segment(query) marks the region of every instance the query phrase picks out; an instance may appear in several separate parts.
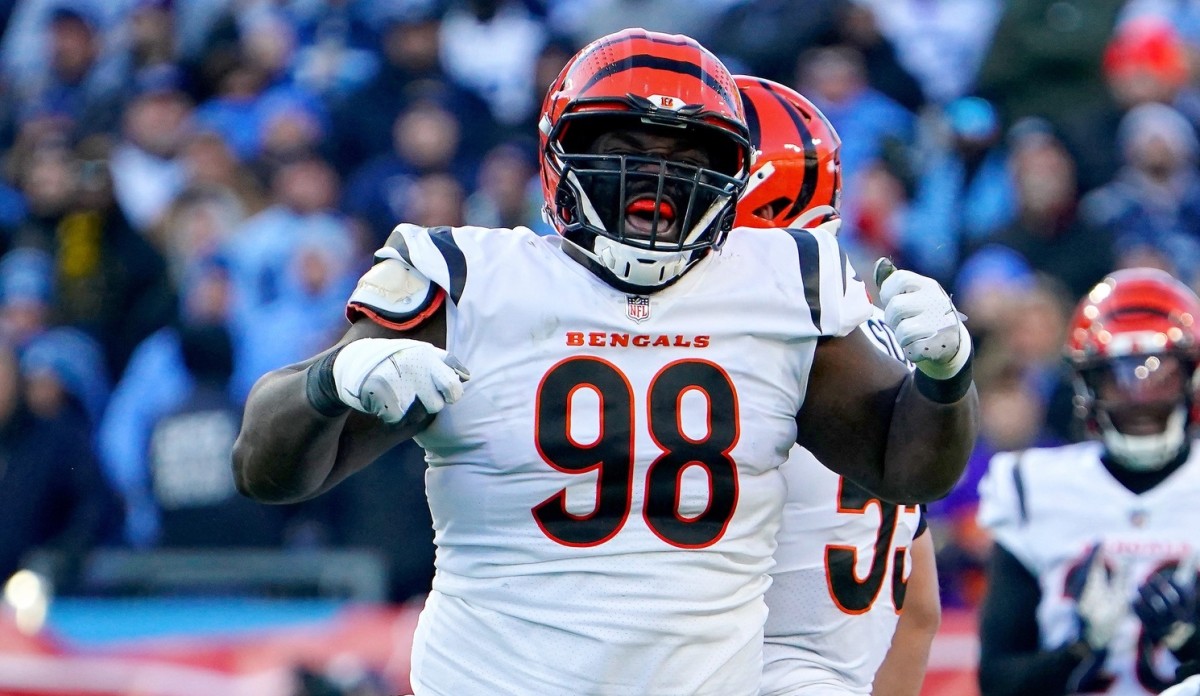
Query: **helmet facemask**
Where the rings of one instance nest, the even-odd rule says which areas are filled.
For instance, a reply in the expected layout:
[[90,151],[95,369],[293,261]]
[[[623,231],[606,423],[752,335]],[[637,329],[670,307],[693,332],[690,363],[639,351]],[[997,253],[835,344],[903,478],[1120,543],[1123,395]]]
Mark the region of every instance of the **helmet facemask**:
[[1177,457],[1187,442],[1189,422],[1197,376],[1195,362],[1173,354],[1138,354],[1102,360],[1077,372],[1076,387],[1078,403],[1091,414],[1091,426],[1098,430],[1108,452],[1122,466],[1133,471],[1158,471]]
[[[558,218],[564,222],[562,233],[614,285],[632,292],[652,292],[670,285],[711,249],[719,249],[732,225],[734,205],[745,183],[746,159],[726,130],[695,123],[684,125],[656,123],[648,119],[585,113],[562,119],[571,125],[567,137],[552,139],[547,153],[562,172],[553,202]],[[620,130],[670,135],[684,142],[702,143],[709,158],[707,165],[631,152],[592,152],[592,147],[600,135]]]

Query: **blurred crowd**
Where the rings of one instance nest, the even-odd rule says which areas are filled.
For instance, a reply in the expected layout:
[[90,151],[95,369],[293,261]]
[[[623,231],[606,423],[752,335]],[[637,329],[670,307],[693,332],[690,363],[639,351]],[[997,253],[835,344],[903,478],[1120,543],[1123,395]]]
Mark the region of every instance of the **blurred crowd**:
[[91,547],[370,547],[388,558],[393,601],[427,590],[433,554],[420,451],[410,443],[312,503],[267,508],[237,496],[228,464],[243,401],[259,374],[318,352],[342,334],[348,292],[396,222],[550,229],[541,221],[535,131],[541,94],[569,56],[590,39],[627,25],[689,34],[714,50],[731,69],[791,84],[822,109],[842,136],[844,242],[861,270],[882,254],[951,288],[979,347],[976,368],[984,415],[979,445],[964,481],[932,510],[947,607],[978,602],[987,538],[974,526],[977,481],[993,452],[1080,439],[1060,347],[1067,313],[1079,295],[1112,269],[1133,265],[1162,267],[1200,289],[1200,3],[1195,0],[210,0],[12,0],[0,3],[0,504],[0,578],[12,574],[37,547],[77,554]]

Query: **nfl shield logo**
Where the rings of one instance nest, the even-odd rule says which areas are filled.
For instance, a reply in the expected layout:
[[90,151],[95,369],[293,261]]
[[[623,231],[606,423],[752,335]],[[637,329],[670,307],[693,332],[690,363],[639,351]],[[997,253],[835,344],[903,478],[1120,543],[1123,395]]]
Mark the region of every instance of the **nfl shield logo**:
[[627,298],[627,316],[635,322],[640,323],[646,320],[650,317],[650,297],[629,295]]

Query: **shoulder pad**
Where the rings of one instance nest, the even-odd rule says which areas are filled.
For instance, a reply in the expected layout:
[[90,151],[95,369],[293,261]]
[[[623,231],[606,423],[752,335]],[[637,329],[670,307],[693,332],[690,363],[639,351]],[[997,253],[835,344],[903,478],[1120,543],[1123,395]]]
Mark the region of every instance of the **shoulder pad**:
[[419,325],[440,307],[444,299],[444,294],[439,287],[409,264],[398,258],[382,258],[361,277],[348,302],[347,317],[352,321],[364,316],[381,325],[398,330],[410,329]]

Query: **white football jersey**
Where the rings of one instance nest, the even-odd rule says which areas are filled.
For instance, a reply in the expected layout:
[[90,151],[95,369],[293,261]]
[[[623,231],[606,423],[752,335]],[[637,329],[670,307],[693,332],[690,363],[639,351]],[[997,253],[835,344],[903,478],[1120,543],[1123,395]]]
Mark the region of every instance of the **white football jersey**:
[[[763,696],[857,694],[869,694],[876,671],[886,655],[902,606],[906,580],[911,568],[908,550],[914,537],[924,530],[919,509],[886,503],[826,468],[807,450],[796,445],[782,468],[788,491],[776,550],[773,582],[766,595],[769,612],[765,630]],[[877,307],[872,318],[859,327],[883,352],[903,362],[903,353]]]
[[412,683],[417,695],[510,694],[755,695],[761,678],[765,591],[784,493],[781,465],[791,447],[818,336],[846,334],[869,316],[866,291],[828,230],[732,232],[722,250],[696,265],[675,284],[647,297],[616,291],[563,252],[559,237],[540,237],[526,229],[424,228],[401,224],[377,257],[402,259],[447,291],[448,351],[471,370],[464,397],[441,412],[417,440],[428,451],[426,483],[437,543],[436,576],[414,640]]
[[[1132,603],[1139,587],[1155,570],[1176,568],[1196,552],[1200,512],[1200,448],[1194,447],[1188,461],[1159,485],[1138,496],[1117,482],[1100,463],[1101,443],[1090,442],[1066,446],[998,454],[991,460],[988,472],[980,483],[979,522],[1038,579],[1042,592],[1037,614],[1041,646],[1053,650],[1079,637],[1071,587],[1092,545],[1099,544],[1111,577],[1121,578]],[[1136,663],[1153,664],[1161,677],[1172,677],[1176,665],[1170,654],[1138,655],[1139,622],[1131,610],[1110,648],[1104,670],[1114,679],[1104,695],[1139,696],[1159,692],[1164,685],[1143,669],[1140,675]]]

